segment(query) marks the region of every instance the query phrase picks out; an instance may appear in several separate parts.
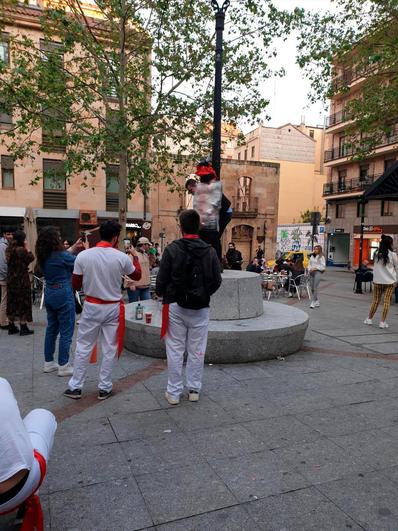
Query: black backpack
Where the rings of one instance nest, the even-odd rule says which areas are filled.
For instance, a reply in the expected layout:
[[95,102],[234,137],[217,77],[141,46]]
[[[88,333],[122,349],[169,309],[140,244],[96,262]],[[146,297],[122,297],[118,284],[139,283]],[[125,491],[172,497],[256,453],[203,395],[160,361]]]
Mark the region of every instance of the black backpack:
[[210,296],[207,289],[206,284],[202,261],[203,249],[189,249],[185,241],[182,241],[185,255],[185,262],[183,266],[182,281],[177,288],[176,301],[179,306],[189,309],[201,309],[209,306],[210,300]]

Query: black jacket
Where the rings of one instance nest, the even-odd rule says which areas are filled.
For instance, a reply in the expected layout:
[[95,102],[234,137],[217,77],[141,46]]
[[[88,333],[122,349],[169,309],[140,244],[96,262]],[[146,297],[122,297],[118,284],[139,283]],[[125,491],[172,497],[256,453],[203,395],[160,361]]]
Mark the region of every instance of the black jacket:
[[166,247],[162,256],[159,272],[156,281],[156,294],[163,297],[163,303],[172,303],[176,301],[177,286],[181,286],[184,281],[184,266],[186,258],[185,245],[190,249],[195,249],[195,252],[201,256],[206,283],[209,295],[214,294],[220,286],[222,281],[220,264],[215,251],[211,246],[199,239],[185,239],[181,240],[176,240]]

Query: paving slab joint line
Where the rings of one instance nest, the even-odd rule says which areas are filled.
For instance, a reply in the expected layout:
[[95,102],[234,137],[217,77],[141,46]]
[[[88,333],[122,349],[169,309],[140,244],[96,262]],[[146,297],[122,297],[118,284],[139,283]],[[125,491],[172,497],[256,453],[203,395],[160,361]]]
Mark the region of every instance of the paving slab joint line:
[[330,354],[340,356],[344,356],[356,358],[362,358],[379,359],[389,361],[398,361],[398,355],[393,354],[389,355],[366,352],[346,351],[341,351],[332,349],[317,347],[311,347],[303,346],[299,352],[312,352],[322,354]]
[[[316,490],[331,503],[344,514],[354,522],[360,528],[365,531],[368,531],[368,529],[360,524],[353,516],[348,513],[334,501],[326,495],[326,494],[319,490],[318,485],[319,484],[315,484],[311,486]],[[341,481],[339,480],[334,480],[330,482],[325,482],[322,484],[331,483],[334,481]]]

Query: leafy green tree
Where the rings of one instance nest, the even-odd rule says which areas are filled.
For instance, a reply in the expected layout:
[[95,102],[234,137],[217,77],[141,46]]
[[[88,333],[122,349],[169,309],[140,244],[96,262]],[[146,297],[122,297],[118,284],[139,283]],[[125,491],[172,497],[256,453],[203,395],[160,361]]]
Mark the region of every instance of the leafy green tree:
[[[213,11],[210,0],[91,0],[92,8],[96,10],[96,18],[89,17],[81,0],[53,0],[41,13],[40,22],[43,38],[40,43],[13,28],[10,37],[11,60],[9,65],[0,61],[0,103],[13,113],[14,123],[11,129],[0,133],[14,159],[23,159],[56,149],[65,152],[65,173],[67,179],[83,174],[87,187],[99,167],[112,163],[118,165],[119,201],[119,220],[124,225],[126,220],[127,199],[138,186],[146,195],[152,183],[161,180],[175,187],[177,172],[185,173],[194,159],[210,153],[210,124],[212,120],[214,41]],[[269,59],[276,54],[272,46],[273,39],[285,35],[291,21],[291,15],[275,8],[271,0],[232,2],[226,18],[223,114],[226,122],[234,124],[240,117],[253,124],[268,103],[261,93],[260,84],[274,73],[269,66]],[[12,25],[14,0],[3,0],[0,10],[0,22],[2,26]],[[43,128],[42,139],[37,133]]]
[[398,2],[394,0],[333,0],[332,9],[326,12],[307,12],[301,9],[295,11],[296,21],[299,32],[299,47],[298,63],[305,71],[312,84],[312,102],[321,99],[325,101],[333,95],[348,93],[350,83],[355,80],[361,80],[361,90],[351,94],[344,110],[344,118],[351,121],[346,130],[347,154],[354,158],[361,159],[373,152],[376,146],[398,140],[398,127],[397,123],[398,109]]

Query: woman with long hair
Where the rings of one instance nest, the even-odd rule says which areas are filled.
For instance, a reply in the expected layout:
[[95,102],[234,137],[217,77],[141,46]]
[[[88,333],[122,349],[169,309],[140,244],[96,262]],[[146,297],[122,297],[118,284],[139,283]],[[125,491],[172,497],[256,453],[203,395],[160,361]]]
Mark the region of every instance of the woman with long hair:
[[[43,373],[58,371],[58,376],[69,376],[73,374],[73,368],[69,362],[69,353],[74,331],[75,317],[75,304],[71,281],[75,258],[73,253],[85,247],[80,240],[66,252],[57,227],[47,226],[40,231],[36,244],[36,252],[37,260],[45,279],[45,293],[44,298],[47,314],[47,324],[44,347],[44,355],[45,359]],[[55,345],[59,334],[58,363],[54,362]]]
[[[21,336],[29,335],[35,332],[29,329],[27,323],[32,323],[32,303],[31,284],[28,269],[29,264],[34,260],[34,255],[28,250],[26,235],[23,231],[19,230],[14,233],[13,239],[7,248],[6,253],[7,267],[7,315],[9,323],[8,334],[12,335],[19,332]],[[20,329],[14,324],[18,318],[20,325]]]
[[311,281],[310,285],[312,294],[310,308],[313,309],[319,307],[320,305],[318,297],[318,287],[323,273],[325,272],[326,266],[325,258],[323,254],[322,248],[320,245],[316,245],[310,257],[309,270]]
[[392,296],[398,277],[398,260],[397,255],[393,250],[393,241],[391,237],[383,234],[381,240],[379,247],[374,256],[373,281],[373,298],[371,307],[369,313],[368,318],[363,322],[368,325],[372,325],[372,320],[381,301],[382,295],[384,291],[383,309],[379,328],[388,328],[386,320],[390,305]]

